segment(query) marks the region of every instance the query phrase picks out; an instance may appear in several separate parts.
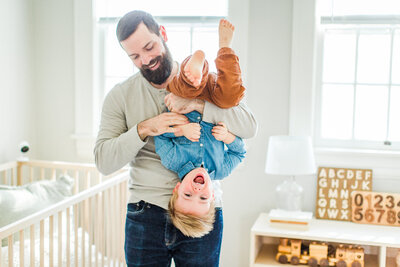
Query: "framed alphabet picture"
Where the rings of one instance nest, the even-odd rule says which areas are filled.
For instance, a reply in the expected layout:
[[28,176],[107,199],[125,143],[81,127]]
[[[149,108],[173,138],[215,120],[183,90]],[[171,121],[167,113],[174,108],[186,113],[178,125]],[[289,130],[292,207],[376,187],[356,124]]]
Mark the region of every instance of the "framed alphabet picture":
[[357,223],[374,224],[386,225],[395,226],[400,226],[400,194],[390,193],[371,192],[359,191],[352,191],[352,221]]
[[371,191],[372,187],[372,170],[368,169],[354,169],[344,168],[322,167],[318,167],[316,209],[315,213],[317,218],[322,219],[338,220],[347,221],[351,221],[351,193],[354,191]]

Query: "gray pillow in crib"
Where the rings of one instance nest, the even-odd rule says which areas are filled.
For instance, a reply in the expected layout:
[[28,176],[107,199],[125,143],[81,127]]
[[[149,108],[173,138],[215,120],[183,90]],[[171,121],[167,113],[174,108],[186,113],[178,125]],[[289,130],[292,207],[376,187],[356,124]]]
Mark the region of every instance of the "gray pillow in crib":
[[69,176],[65,175],[53,180],[43,180],[34,182],[21,186],[10,186],[0,185],[0,228],[50,206],[55,203],[67,197],[72,195],[72,191],[74,180]]

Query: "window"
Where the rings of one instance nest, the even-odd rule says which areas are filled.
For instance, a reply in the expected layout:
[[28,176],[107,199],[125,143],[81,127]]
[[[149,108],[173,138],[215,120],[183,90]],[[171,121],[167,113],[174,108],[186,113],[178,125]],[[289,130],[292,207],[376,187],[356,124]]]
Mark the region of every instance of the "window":
[[321,11],[320,40],[321,52],[319,65],[321,70],[317,76],[317,100],[315,134],[317,146],[395,150],[400,150],[400,87],[400,6],[399,1],[369,1],[327,0],[321,2]]
[[[212,64],[217,54],[218,48],[218,24],[220,19],[227,16],[228,1],[214,1],[208,0],[200,5],[198,1],[163,1],[159,0],[145,1],[117,1],[99,0],[97,3],[97,32],[99,48],[98,50],[99,64],[98,70],[99,100],[98,106],[100,110],[105,95],[112,89],[114,85],[124,80],[138,71],[118,43],[115,32],[119,18],[128,11],[136,9],[144,10],[154,15],[157,21],[166,28],[168,39],[167,44],[174,59],[179,62],[198,49],[204,50],[206,58],[210,63],[210,71],[216,71],[215,64]],[[211,6],[212,4],[213,8],[205,8]]]

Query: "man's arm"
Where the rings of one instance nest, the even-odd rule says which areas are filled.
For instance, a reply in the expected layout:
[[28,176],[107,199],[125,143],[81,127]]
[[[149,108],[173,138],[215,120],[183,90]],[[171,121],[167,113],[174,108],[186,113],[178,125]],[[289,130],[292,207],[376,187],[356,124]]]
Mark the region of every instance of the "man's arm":
[[243,101],[237,106],[227,109],[222,109],[211,103],[196,99],[192,100],[182,98],[169,93],[164,100],[169,109],[179,113],[187,113],[195,110],[203,114],[203,120],[215,124],[221,121],[225,122],[229,131],[235,135],[245,139],[253,137],[256,135],[258,126],[253,114]]
[[107,175],[121,168],[134,159],[138,152],[147,142],[146,136],[152,136],[161,134],[168,131],[171,132],[175,131],[170,125],[187,123],[187,119],[184,115],[163,113],[152,118],[140,122],[129,130],[127,124],[124,106],[125,102],[124,96],[119,89],[114,90],[107,95],[104,102],[102,111],[100,127],[94,150],[95,160],[96,165],[100,172]]

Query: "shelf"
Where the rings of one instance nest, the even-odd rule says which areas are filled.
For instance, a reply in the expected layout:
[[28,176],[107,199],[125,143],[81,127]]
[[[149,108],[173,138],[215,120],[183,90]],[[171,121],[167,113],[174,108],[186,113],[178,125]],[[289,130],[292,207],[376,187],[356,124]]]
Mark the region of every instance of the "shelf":
[[350,244],[354,244],[374,246],[384,246],[396,248],[400,248],[400,227],[360,224],[349,222],[313,219],[308,230],[302,230],[284,229],[279,227],[275,227],[269,223],[268,214],[262,212],[252,228],[252,233],[259,235],[265,235],[275,237],[282,237],[304,239],[327,242],[340,242]]
[[[277,247],[276,245],[268,244],[264,244],[260,250],[260,251],[256,258],[254,266],[259,267],[275,267],[279,266],[283,267],[288,266],[292,266],[294,265],[288,264],[280,264],[280,263],[276,261],[275,257],[277,252]],[[376,255],[365,255],[365,263],[364,267],[374,267],[379,266],[378,263],[378,256]],[[393,261],[393,265],[387,265],[387,267],[397,267],[394,263],[394,258]]]
[[364,267],[396,267],[395,261],[394,257],[400,247],[400,227],[359,224],[348,222],[312,219],[308,229],[295,229],[292,227],[285,227],[269,223],[268,214],[261,213],[251,230],[250,262],[250,266],[257,267],[277,267],[294,266],[290,264],[281,264],[275,260],[278,244],[280,238],[296,239],[329,243],[335,246],[339,244],[360,245],[364,247],[365,254]]

